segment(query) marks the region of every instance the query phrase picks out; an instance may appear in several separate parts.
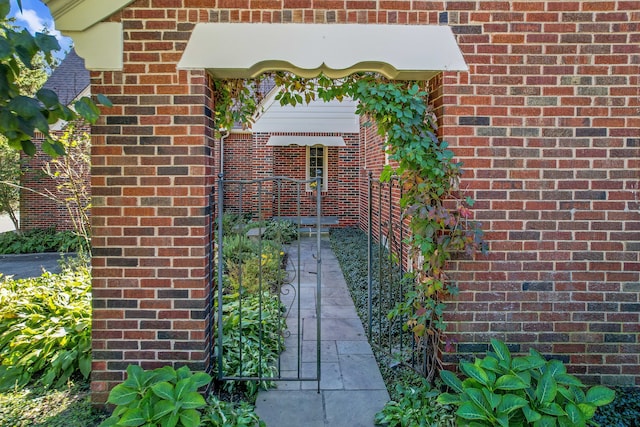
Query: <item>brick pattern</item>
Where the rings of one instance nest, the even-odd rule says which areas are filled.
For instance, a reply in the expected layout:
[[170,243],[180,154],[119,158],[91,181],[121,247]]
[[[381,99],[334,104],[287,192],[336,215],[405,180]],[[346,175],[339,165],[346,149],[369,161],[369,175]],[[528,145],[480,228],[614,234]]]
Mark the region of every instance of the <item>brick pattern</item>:
[[492,252],[485,258],[458,261],[453,265],[462,293],[451,311],[452,333],[460,353],[484,350],[490,336],[502,337],[522,351],[531,345],[572,362],[571,370],[589,381],[629,384],[640,383],[638,329],[640,312],[639,207],[639,37],[640,5],[630,1],[417,1],[319,0],[138,0],[109,20],[122,22],[125,30],[123,72],[92,72],[92,93],[108,94],[114,102],[94,129],[92,182],[94,194],[94,401],[103,402],[110,387],[122,379],[125,365],[134,362],[149,367],[172,362],[206,368],[209,339],[205,309],[209,290],[208,251],[208,199],[214,180],[210,85],[204,72],[175,70],[194,25],[199,22],[277,22],[438,24],[451,25],[471,70],[467,73],[446,73],[432,86],[443,137],[449,140],[467,170],[463,184],[477,200],[476,217],[483,222]]
[[[286,177],[298,180],[306,180],[306,146],[267,147],[266,144],[271,134],[263,134],[233,133],[225,142],[225,177],[231,180],[256,179],[275,176]],[[322,192],[322,215],[339,217],[339,226],[353,226],[357,224],[358,216],[358,185],[359,159],[358,154],[359,134],[325,134],[310,133],[299,136],[341,136],[345,141],[346,147],[328,147],[328,190]],[[262,217],[267,218],[274,216],[297,216],[297,185],[282,180],[280,191],[270,183],[263,183],[260,188]],[[230,183],[225,190],[225,210],[248,212],[252,212],[256,215],[258,204],[257,185],[245,185],[242,189],[242,200],[240,200],[240,187],[234,183]],[[316,212],[316,193],[308,192],[303,184],[300,188],[300,216],[313,216]]]
[[[52,159],[39,148],[44,140],[44,136],[37,132],[33,141],[37,148],[36,154],[31,157],[22,154],[22,174],[20,178],[20,226],[21,231],[53,227],[58,231],[70,231],[74,229],[73,222],[65,205],[58,201],[63,201],[66,196],[58,194],[55,181],[43,174],[43,168]],[[63,132],[55,131],[51,134],[60,136]],[[89,184],[89,177],[85,176],[87,184]]]
[[640,313],[639,293],[640,153],[638,146],[640,86],[640,4],[629,2],[470,2],[451,3],[441,17],[452,26],[470,69],[469,73],[444,74],[442,83],[434,93],[442,125],[441,134],[454,146],[467,171],[462,185],[476,198],[476,218],[483,222],[490,245],[489,256],[454,264],[462,293],[449,318],[458,322],[453,328],[459,354],[485,350],[488,339],[493,336],[504,339],[521,352],[533,347],[571,363],[570,370],[588,381],[630,385],[640,384],[638,325]]

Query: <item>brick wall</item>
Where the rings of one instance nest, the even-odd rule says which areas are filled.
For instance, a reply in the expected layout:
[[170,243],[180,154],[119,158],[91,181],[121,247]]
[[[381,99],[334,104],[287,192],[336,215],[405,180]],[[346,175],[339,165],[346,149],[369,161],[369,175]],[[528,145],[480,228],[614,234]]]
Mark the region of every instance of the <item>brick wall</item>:
[[462,293],[452,308],[450,319],[459,322],[451,326],[459,354],[485,350],[489,337],[500,337],[520,351],[533,347],[571,363],[570,370],[591,382],[614,384],[640,384],[639,304],[640,176],[640,103],[640,3],[617,1],[527,2],[470,2],[448,2],[448,10],[439,13],[440,22],[451,24],[470,69],[468,73],[445,73],[441,84],[434,93],[439,110],[442,136],[450,142],[467,170],[462,184],[477,201],[475,218],[482,221],[490,247],[490,255],[454,264]]
[[206,368],[209,341],[205,312],[209,278],[207,263],[207,202],[213,181],[209,86],[204,72],[176,71],[176,65],[196,22],[277,22],[439,24],[452,26],[470,69],[467,73],[446,73],[434,92],[441,123],[441,134],[451,142],[459,158],[467,163],[464,185],[478,201],[476,215],[484,224],[491,251],[489,257],[457,262],[455,277],[463,291],[451,311],[452,331],[461,353],[485,349],[490,336],[502,337],[522,351],[532,344],[546,353],[557,354],[572,363],[571,370],[591,381],[626,383],[640,381],[638,330],[640,310],[638,172],[639,167],[639,4],[631,1],[460,1],[272,0],[139,0],[109,19],[123,22],[125,30],[125,66],[123,72],[92,72],[92,93],[105,93],[115,102],[94,130],[93,168],[94,214],[94,400],[105,401],[107,390],[123,377],[123,369],[130,361],[148,367],[176,361]]
[[[225,142],[225,177],[230,180],[256,179],[274,176],[286,177],[298,180],[306,180],[306,146],[270,147],[265,146],[271,134],[233,133]],[[340,136],[345,140],[346,147],[328,147],[328,190],[322,193],[322,215],[339,217],[339,226],[355,226],[358,220],[358,201],[359,191],[357,183],[359,168],[359,134],[321,134],[327,136]],[[280,199],[274,199],[278,193],[277,188],[269,183],[269,190],[265,188],[266,183],[261,187],[263,217],[268,218],[272,216],[297,216],[297,185],[281,180]],[[243,186],[241,202],[239,184],[229,183],[225,191],[225,207],[233,211],[257,212],[257,185]],[[316,194],[307,191],[304,184],[300,188],[300,216],[313,216],[316,212]],[[318,136],[310,133],[300,136]]]
[[[68,196],[59,194],[56,188],[58,183],[44,174],[44,168],[51,158],[40,149],[44,137],[40,134],[36,134],[36,138],[33,141],[37,148],[36,154],[31,157],[22,154],[22,173],[20,181],[20,230],[25,231],[34,229],[55,227],[56,231],[68,231],[74,229],[73,223],[63,199]],[[62,136],[63,131],[53,131],[54,135]],[[89,183],[89,176],[85,176],[87,187]],[[89,131],[88,126],[84,131]]]
[[176,66],[193,26],[193,10],[175,8],[183,2],[152,2],[143,0],[136,2],[110,19],[122,22],[124,27],[124,70],[120,72],[92,72],[92,93],[107,94],[114,104],[112,108],[104,108],[99,124],[93,128],[92,177],[93,199],[93,361],[92,390],[95,403],[105,402],[109,389],[124,378],[123,371],[129,363],[138,363],[147,369],[166,364],[186,364],[195,369],[207,369],[211,342],[207,305],[211,272],[208,267],[209,194],[214,183],[210,82],[204,71],[177,71]]

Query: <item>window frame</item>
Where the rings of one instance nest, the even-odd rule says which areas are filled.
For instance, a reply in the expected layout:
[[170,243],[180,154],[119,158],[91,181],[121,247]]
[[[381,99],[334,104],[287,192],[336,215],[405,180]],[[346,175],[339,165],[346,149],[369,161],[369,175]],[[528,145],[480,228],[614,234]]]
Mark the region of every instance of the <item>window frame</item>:
[[[306,146],[305,168],[305,172],[306,180],[312,179],[310,172],[311,167],[310,163],[311,157],[311,148],[323,148],[323,162],[322,169],[323,173],[322,180],[322,187],[321,191],[325,193],[328,189],[328,148],[330,147],[320,144],[316,144],[312,146]],[[314,190],[310,185],[310,183],[306,183],[306,191],[310,192]]]

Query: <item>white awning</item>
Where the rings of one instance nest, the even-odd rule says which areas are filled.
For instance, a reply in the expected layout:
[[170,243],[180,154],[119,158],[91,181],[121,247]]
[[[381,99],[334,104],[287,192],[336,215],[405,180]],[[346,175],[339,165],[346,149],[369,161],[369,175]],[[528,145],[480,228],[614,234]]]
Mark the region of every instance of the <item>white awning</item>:
[[201,23],[196,25],[178,66],[179,69],[205,69],[215,78],[252,78],[264,72],[278,70],[289,71],[303,77],[311,78],[323,73],[331,78],[340,78],[355,72],[368,71],[378,72],[391,79],[406,80],[427,80],[441,71],[467,71],[468,69],[450,28],[446,26],[368,24],[303,24]]
[[321,145],[331,147],[344,147],[346,145],[342,137],[320,136],[282,136],[276,135],[270,137],[266,145],[269,146],[291,146],[289,145],[308,146]]

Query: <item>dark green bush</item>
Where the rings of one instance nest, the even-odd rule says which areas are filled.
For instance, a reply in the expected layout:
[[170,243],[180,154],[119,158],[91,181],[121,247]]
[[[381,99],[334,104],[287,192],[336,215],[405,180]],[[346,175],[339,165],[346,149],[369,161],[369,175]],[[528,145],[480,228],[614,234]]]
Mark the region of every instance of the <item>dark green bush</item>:
[[615,387],[616,397],[610,404],[598,408],[593,420],[603,427],[635,427],[640,426],[640,387]]
[[51,227],[46,229],[33,229],[20,233],[13,231],[7,232],[0,234],[0,254],[20,254],[31,253],[54,252],[87,252],[86,242],[83,238],[70,231],[57,232],[55,228]]
[[286,220],[272,220],[267,223],[265,230],[262,237],[267,240],[272,240],[284,244],[288,244],[298,239],[298,230],[297,225],[290,221]]

